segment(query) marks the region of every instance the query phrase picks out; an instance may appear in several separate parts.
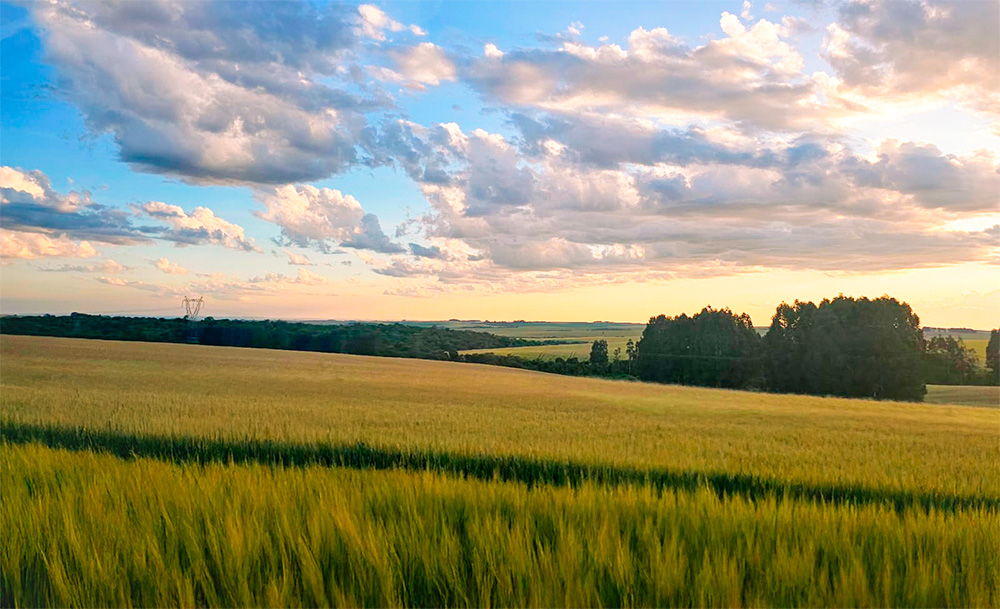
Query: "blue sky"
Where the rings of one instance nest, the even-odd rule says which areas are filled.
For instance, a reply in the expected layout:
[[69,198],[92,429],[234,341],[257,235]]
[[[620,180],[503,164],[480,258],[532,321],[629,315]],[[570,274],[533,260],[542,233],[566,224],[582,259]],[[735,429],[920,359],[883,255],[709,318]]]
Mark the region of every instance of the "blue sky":
[[395,2],[378,4],[153,2],[113,5],[61,2],[1,6],[0,233],[2,312],[174,312],[182,294],[205,295],[213,315],[399,319],[499,318],[644,320],[648,315],[728,305],[764,324],[778,301],[837,295],[898,295],[934,325],[990,326],[1000,305],[998,182],[998,8],[994,2],[745,2],[533,3]]

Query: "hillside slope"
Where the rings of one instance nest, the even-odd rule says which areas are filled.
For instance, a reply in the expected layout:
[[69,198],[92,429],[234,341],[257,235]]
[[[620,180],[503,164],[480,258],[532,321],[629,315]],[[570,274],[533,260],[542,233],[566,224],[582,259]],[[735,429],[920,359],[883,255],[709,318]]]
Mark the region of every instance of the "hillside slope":
[[364,443],[383,448],[552,460],[603,466],[664,469],[676,472],[723,472],[805,484],[1000,497],[1000,447],[997,442],[1000,410],[778,395],[564,377],[495,367],[415,360],[196,346],[5,336],[0,339],[3,368],[0,404],[5,424],[33,424],[171,436],[336,444]]

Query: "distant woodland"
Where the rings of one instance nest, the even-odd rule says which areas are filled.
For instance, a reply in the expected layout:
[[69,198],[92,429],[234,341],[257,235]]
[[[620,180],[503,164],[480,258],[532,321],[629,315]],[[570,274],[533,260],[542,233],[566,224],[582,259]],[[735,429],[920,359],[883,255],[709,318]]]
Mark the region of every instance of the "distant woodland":
[[0,333],[97,339],[179,343],[189,342],[210,345],[294,350],[365,355],[433,359],[458,359],[458,351],[465,350],[541,345],[541,341],[499,336],[491,333],[394,324],[376,324],[354,323],[338,325],[324,325],[278,321],[219,320],[209,317],[194,323],[184,318],[153,318],[96,316],[75,313],[69,316],[10,316],[0,319]]
[[458,353],[465,350],[531,346],[557,342],[499,336],[491,333],[401,324],[364,324],[323,325],[277,321],[205,320],[116,317],[75,314],[68,316],[10,316],[0,319],[1,333],[102,339],[203,344],[447,360],[506,366],[567,375],[609,377],[712,387],[835,396],[922,401],[926,384],[995,385],[1000,381],[1000,337],[996,329],[990,333],[985,368],[959,338],[939,335],[925,338],[919,319],[908,304],[886,296],[876,299],[840,297],[815,303],[798,301],[778,306],[765,336],[756,331],[749,315],[708,307],[693,315],[651,317],[640,339],[609,353],[607,340],[593,341],[589,358],[534,359],[490,353]]

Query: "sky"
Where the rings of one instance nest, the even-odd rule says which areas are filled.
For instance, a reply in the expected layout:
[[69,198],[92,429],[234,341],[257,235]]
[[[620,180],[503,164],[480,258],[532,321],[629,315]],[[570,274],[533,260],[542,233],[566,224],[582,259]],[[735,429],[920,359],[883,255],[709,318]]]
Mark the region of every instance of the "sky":
[[0,6],[0,313],[180,315],[182,297],[204,297],[206,316],[293,319],[646,321],[650,316],[728,307],[766,326],[778,303],[837,296],[892,296],[909,303],[927,326],[989,328],[1000,322],[1000,7],[997,1],[599,2],[389,2],[385,3],[134,1],[102,2],[41,1]]

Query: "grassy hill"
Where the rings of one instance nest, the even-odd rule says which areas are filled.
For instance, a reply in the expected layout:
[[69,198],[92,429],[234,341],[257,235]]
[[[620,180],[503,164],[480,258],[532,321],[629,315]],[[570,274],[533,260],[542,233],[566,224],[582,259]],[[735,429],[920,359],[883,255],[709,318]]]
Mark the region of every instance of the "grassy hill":
[[2,434],[0,527],[8,534],[0,558],[2,605],[348,604],[401,605],[996,605],[998,598],[1000,410],[776,395],[565,377],[487,366],[415,360],[181,345],[0,336]]

